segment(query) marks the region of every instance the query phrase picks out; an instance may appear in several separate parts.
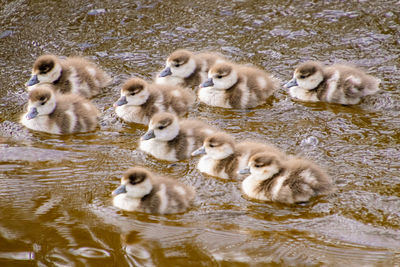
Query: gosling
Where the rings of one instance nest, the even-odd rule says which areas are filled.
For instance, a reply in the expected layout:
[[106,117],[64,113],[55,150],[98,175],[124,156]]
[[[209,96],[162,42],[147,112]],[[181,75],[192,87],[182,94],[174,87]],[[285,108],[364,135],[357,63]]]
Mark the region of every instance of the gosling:
[[36,88],[29,92],[28,111],[21,117],[21,123],[29,129],[55,134],[66,134],[93,131],[97,127],[99,112],[95,106],[87,99],[75,94],[66,94],[64,95],[55,93],[52,84],[39,84]]
[[192,156],[203,155],[198,162],[197,169],[201,172],[224,179],[238,179],[238,171],[246,167],[248,163],[249,158],[253,155],[260,152],[267,151],[274,153],[281,158],[285,158],[285,153],[281,152],[278,148],[267,144],[248,141],[241,142],[236,144],[232,136],[222,132],[218,132],[207,137],[204,142],[203,146],[192,153]]
[[31,78],[26,84],[28,91],[32,90],[35,84],[51,83],[57,91],[63,94],[70,93],[75,93],[87,98],[93,97],[99,93],[101,88],[108,86],[112,80],[108,74],[107,74],[93,63],[81,57],[69,57],[65,59],[61,59],[54,55],[43,55],[38,57],[33,66]]
[[117,189],[112,192],[113,198],[113,205],[120,209],[128,211],[137,211],[155,214],[166,214],[181,213],[185,211],[190,207],[191,203],[195,196],[195,192],[193,188],[180,183],[170,178],[159,176],[152,173],[145,168],[135,167],[127,170],[124,174],[121,180],[121,184]]
[[121,92],[121,96],[117,102],[114,105],[117,116],[123,119],[124,121],[142,124],[148,124],[151,117],[157,113],[167,111],[175,114],[178,116],[182,116],[186,114],[191,106],[194,104],[195,96],[193,92],[183,88],[176,86],[153,84],[149,84],[145,81],[139,78],[131,78],[122,87]]
[[158,113],[151,118],[148,128],[148,132],[142,137],[139,146],[140,149],[158,159],[169,161],[178,161],[190,158],[191,154],[196,148],[200,147],[207,136],[217,131],[214,127],[210,126],[202,121],[187,119],[179,121],[177,115],[165,112],[163,113]]
[[241,65],[225,62],[214,64],[214,66],[209,70],[208,76],[208,80],[203,83],[200,87],[198,94],[200,101],[208,105],[225,108],[253,108],[266,102],[266,101],[276,90],[279,86],[278,80],[274,78],[266,72],[255,67]]
[[289,93],[291,97],[302,101],[311,102],[324,102],[348,105],[358,104],[362,98],[368,95],[372,95],[378,92],[381,80],[365,73],[365,72],[352,66],[336,64],[330,66],[326,66],[318,62],[312,61],[308,61],[298,66],[294,72],[293,79],[284,86],[289,89]]
[[334,191],[334,187],[331,178],[320,168],[311,162],[300,158],[292,157],[286,160],[281,159],[272,153],[264,152],[255,155],[250,158],[247,168],[242,170],[241,174],[251,173],[242,183],[242,191],[248,198],[257,200],[279,202],[289,204],[306,202],[310,200],[313,196],[330,194]]
[[197,87],[207,79],[207,74],[211,66],[217,62],[224,61],[224,57],[216,53],[208,52],[195,54],[187,50],[179,49],[174,52],[167,58],[166,63],[165,69],[158,74],[156,78],[156,83],[176,85],[184,87],[193,88]]

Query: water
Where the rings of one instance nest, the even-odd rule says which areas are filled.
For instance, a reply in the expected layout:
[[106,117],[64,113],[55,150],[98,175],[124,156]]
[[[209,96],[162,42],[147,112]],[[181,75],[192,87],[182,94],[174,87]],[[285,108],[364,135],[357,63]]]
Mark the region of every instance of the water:
[[[7,265],[173,266],[283,265],[377,265],[381,266],[400,265],[400,106],[399,102],[400,2],[396,1],[203,1],[81,1],[1,1],[0,18],[0,212],[0,264]],[[127,78],[134,76],[150,79],[162,68],[167,55],[177,48],[186,48],[195,51],[213,50],[224,54],[230,59],[263,67],[280,79],[282,84],[290,79],[295,65],[305,60],[315,59],[328,63],[350,61],[382,79],[382,92],[365,100],[362,104],[350,107],[335,105],[293,102],[283,88],[265,105],[249,111],[220,109],[197,104],[188,117],[198,117],[228,131],[239,140],[250,138],[271,142],[286,151],[310,158],[326,168],[335,181],[338,191],[332,196],[319,198],[306,205],[286,205],[248,201],[242,197],[239,182],[221,180],[200,174],[195,168],[198,158],[183,161],[172,166],[145,155],[136,149],[139,137],[146,131],[146,127],[121,122],[114,113],[112,103],[118,99],[120,86]],[[54,53],[60,55],[84,55],[99,64],[114,77],[114,83],[93,100],[102,112],[101,126],[96,132],[65,136],[49,135],[28,130],[17,124],[27,98],[24,86],[35,58],[44,53]],[[195,187],[197,196],[194,207],[184,214],[163,216],[122,212],[111,206],[111,191],[116,188],[123,172],[129,167],[141,165]]]

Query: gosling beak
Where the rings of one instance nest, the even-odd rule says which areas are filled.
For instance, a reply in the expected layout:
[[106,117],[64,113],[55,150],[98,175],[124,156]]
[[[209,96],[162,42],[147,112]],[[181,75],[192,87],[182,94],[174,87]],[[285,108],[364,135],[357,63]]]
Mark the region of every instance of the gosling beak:
[[112,192],[112,195],[115,196],[119,194],[126,193],[127,193],[126,188],[126,186],[124,185],[120,185],[117,189]]
[[163,77],[168,76],[172,74],[170,67],[166,67],[159,75],[159,77]]
[[201,147],[193,152],[192,153],[191,155],[194,156],[207,154],[204,146]]
[[284,85],[285,88],[290,88],[296,86],[298,86],[297,80],[294,78],[293,79],[289,81],[289,82]]
[[250,167],[247,167],[243,169],[238,172],[240,174],[250,174],[251,172],[250,171]]
[[32,107],[29,111],[27,115],[26,116],[27,119],[29,120],[35,118],[38,114],[38,112],[36,108],[34,107]]
[[202,83],[200,87],[203,87],[201,88],[205,87],[209,87],[214,85],[213,80],[214,79],[211,78],[207,79],[203,84]]
[[155,138],[154,130],[149,130],[146,134],[141,137],[141,140],[148,140],[154,138]]
[[26,84],[26,86],[32,86],[38,83],[39,83],[39,81],[37,77],[37,75],[32,75],[30,79]]
[[128,103],[126,99],[126,96],[122,96],[117,100],[119,101],[115,102],[113,106],[116,107],[124,105]]

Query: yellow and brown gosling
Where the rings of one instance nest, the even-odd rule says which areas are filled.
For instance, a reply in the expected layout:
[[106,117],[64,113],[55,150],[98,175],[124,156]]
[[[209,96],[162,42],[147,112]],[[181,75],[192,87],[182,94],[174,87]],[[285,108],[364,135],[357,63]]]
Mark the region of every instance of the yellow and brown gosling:
[[200,87],[198,94],[200,101],[208,105],[213,106],[227,108],[253,108],[266,102],[267,98],[269,98],[279,86],[279,82],[265,71],[255,67],[248,66],[225,62],[217,63],[208,71],[208,80],[203,83]]
[[202,121],[190,119],[179,120],[177,116],[170,113],[164,112],[155,114],[151,119],[149,124],[147,133],[141,138],[139,148],[143,151],[151,155],[156,158],[169,161],[178,161],[188,159],[193,151],[202,145],[205,138],[218,130]]
[[334,186],[330,177],[319,167],[310,161],[294,157],[282,160],[273,153],[263,152],[254,155],[250,159],[247,168],[241,171],[242,174],[250,174],[242,183],[242,191],[246,197],[257,200],[279,202],[288,204],[306,202],[316,195],[326,195],[334,192]]
[[236,143],[233,137],[223,132],[218,132],[207,137],[204,142],[202,147],[201,147],[192,153],[193,156],[199,155],[203,155],[200,159],[197,165],[198,170],[209,175],[225,179],[238,179],[238,171],[246,167],[251,156],[257,153],[265,151],[273,152],[278,156],[284,158],[285,154],[275,147],[271,145],[249,141],[247,141]]
[[81,95],[87,98],[93,97],[99,93],[101,88],[108,86],[112,80],[109,75],[102,70],[95,64],[81,57],[70,57],[62,59],[54,55],[43,55],[38,57],[33,66],[31,78],[26,84],[28,91],[32,90],[37,84],[52,83],[56,91],[63,94],[69,93],[73,93]]
[[156,83],[164,84],[177,85],[184,87],[194,88],[197,87],[207,79],[207,74],[211,66],[217,62],[226,60],[223,56],[212,52],[196,53],[183,49],[179,49],[175,51],[167,58],[165,68],[156,76]]
[[347,105],[358,104],[364,96],[376,94],[379,90],[380,79],[376,78],[353,66],[349,65],[338,64],[326,66],[319,62],[313,61],[309,61],[299,65],[294,72],[293,79],[284,86],[289,89],[289,93],[292,98],[308,102],[324,102],[342,104]]
[[158,112],[170,112],[175,114],[178,116],[182,116],[186,114],[191,106],[194,104],[195,98],[193,91],[179,86],[156,84],[148,84],[145,80],[138,78],[132,78],[125,82],[121,90],[121,96],[118,101],[114,104],[116,114],[126,122],[130,122],[144,124],[148,124],[151,117]]
[[66,134],[93,131],[97,127],[99,112],[95,106],[87,99],[75,94],[58,94],[54,92],[54,87],[50,84],[40,84],[33,89],[29,94],[28,111],[21,117],[21,123],[29,129],[55,134]]
[[191,203],[195,196],[195,192],[193,188],[178,182],[170,178],[157,175],[144,168],[138,167],[134,167],[127,170],[124,174],[121,180],[121,184],[117,189],[113,191],[113,205],[118,208],[128,211],[137,211],[156,214],[164,214],[181,213],[185,211],[190,207]]

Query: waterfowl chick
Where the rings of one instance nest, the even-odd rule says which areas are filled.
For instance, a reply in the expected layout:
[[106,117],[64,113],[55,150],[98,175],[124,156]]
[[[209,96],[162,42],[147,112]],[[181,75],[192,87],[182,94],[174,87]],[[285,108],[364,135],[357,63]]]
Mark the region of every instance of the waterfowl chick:
[[315,102],[319,101],[333,103],[348,105],[359,103],[362,97],[378,93],[381,80],[367,74],[363,71],[352,66],[338,64],[327,66],[315,61],[308,61],[298,66],[294,72],[293,79],[284,86],[289,89],[289,93],[291,97],[304,101]]
[[121,184],[117,189],[113,191],[113,205],[118,208],[128,211],[138,211],[157,214],[167,214],[184,212],[190,205],[195,196],[193,188],[180,183],[170,178],[158,176],[144,168],[138,167],[134,167],[127,170],[124,174],[121,180]]
[[272,95],[279,85],[278,81],[266,72],[258,68],[225,62],[214,64],[214,66],[208,71],[208,80],[201,85],[198,94],[200,101],[208,105],[226,108],[252,108],[264,103],[268,97]]
[[179,86],[193,88],[198,86],[202,83],[207,79],[207,74],[209,69],[215,62],[225,60],[222,56],[216,53],[199,53],[195,54],[187,50],[182,49],[178,49],[169,56],[166,61],[166,65],[164,69],[157,75],[156,79],[156,83],[164,84],[179,85]]
[[293,157],[286,160],[279,159],[273,153],[263,152],[255,155],[250,158],[247,168],[241,171],[242,174],[251,173],[242,183],[242,190],[245,195],[250,198],[265,201],[272,201],[290,204],[294,203],[307,202],[312,197],[318,195],[325,195],[334,191],[334,187],[331,178],[321,169],[310,161]]
[[203,155],[198,162],[197,169],[201,172],[224,179],[234,179],[238,178],[238,171],[246,167],[249,159],[253,155],[260,152],[267,151],[273,153],[279,157],[283,158],[286,155],[274,146],[256,142],[246,141],[238,143],[235,143],[234,139],[228,134],[222,132],[218,132],[207,137],[204,142],[202,147],[201,147],[192,153],[193,156],[199,155]]
[[122,87],[121,92],[121,96],[118,101],[114,104],[116,113],[119,117],[128,122],[147,124],[152,116],[157,113],[167,111],[182,117],[194,103],[195,97],[193,92],[177,86],[153,84],[149,84],[145,81],[139,78],[131,78]]
[[179,121],[177,115],[165,112],[162,113],[158,113],[151,118],[148,128],[148,132],[142,137],[139,146],[141,150],[159,159],[170,161],[177,161],[186,159],[190,157],[192,152],[197,148],[201,146],[205,138],[218,130],[201,121],[188,119]]
[[93,63],[81,57],[69,57],[65,59],[61,59],[54,55],[43,55],[38,57],[33,66],[31,79],[26,84],[28,87],[28,91],[32,89],[36,84],[49,83],[53,84],[55,89],[62,94],[69,93],[73,93],[81,95],[88,98],[92,97],[98,94],[101,88],[106,87],[111,81],[111,77]]
[[99,113],[96,107],[88,100],[78,95],[72,94],[66,94],[64,95],[55,93],[52,84],[40,84],[31,91],[29,93],[28,112],[24,114],[21,119],[21,123],[28,128],[38,131],[48,132],[54,134],[65,134],[92,131],[97,127]]

